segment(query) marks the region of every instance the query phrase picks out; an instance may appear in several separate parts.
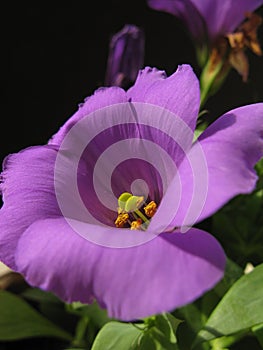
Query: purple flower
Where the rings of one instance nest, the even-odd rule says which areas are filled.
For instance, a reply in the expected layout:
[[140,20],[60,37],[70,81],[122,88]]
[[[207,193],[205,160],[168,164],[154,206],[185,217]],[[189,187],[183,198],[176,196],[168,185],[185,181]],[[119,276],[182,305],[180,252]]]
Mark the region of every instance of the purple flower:
[[[263,55],[257,37],[257,29],[261,25],[262,21],[261,17],[256,14],[252,14],[253,11],[263,4],[263,0],[240,0],[240,1],[230,0],[148,0],[149,6],[156,10],[168,12],[181,19],[189,31],[196,45],[196,50],[197,58],[201,67],[207,63],[207,71],[202,80],[209,80],[218,67],[223,61],[224,64],[217,79],[223,81],[231,67],[235,68],[242,77],[243,81],[247,81],[249,70],[249,65],[247,57],[244,53],[245,49],[249,49],[257,55]],[[246,19],[245,23],[241,23]]]
[[138,74],[139,69],[143,68],[144,54],[144,35],[143,30],[134,25],[125,25],[120,32],[116,33],[112,38],[110,44],[108,60],[107,65],[106,77],[105,82],[107,86],[115,86],[126,87],[135,81]]
[[[250,193],[258,180],[253,167],[263,154],[263,103],[244,106],[231,111],[222,116],[201,135],[199,142],[192,143],[196,120],[198,115],[200,94],[198,80],[189,66],[184,65],[168,78],[164,72],[149,68],[140,71],[134,86],[126,92],[118,87],[98,89],[61,128],[53,137],[48,145],[31,147],[9,156],[4,162],[1,187],[4,203],[0,213],[0,259],[13,269],[23,274],[31,285],[52,291],[67,302],[78,301],[89,303],[95,298],[102,307],[107,308],[109,315],[124,320],[131,320],[174,309],[192,301],[214,286],[224,276],[225,256],[220,244],[208,233],[190,226],[214,213],[231,198],[240,193]],[[115,222],[119,215],[124,215],[123,228]],[[138,224],[136,230],[130,229],[134,222]]]
[[245,19],[247,12],[252,12],[263,4],[263,0],[242,0],[237,3],[235,0],[213,0],[215,1],[207,0],[148,0],[149,6],[157,10],[165,11],[174,15],[183,21],[193,37],[198,42],[204,42],[208,40],[211,43],[215,42],[218,38],[234,31],[241,23]]

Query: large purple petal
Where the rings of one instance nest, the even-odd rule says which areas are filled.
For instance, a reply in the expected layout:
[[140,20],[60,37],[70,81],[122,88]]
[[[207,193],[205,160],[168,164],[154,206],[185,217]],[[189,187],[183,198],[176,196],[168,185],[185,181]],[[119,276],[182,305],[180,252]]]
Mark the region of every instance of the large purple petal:
[[4,204],[0,212],[0,259],[13,269],[15,269],[14,254],[17,242],[19,238],[26,228],[31,225],[34,221],[44,218],[59,216],[60,212],[56,200],[54,190],[54,166],[57,153],[54,147],[46,146],[32,147],[24,150],[16,154],[12,154],[5,159],[3,167],[1,190],[2,192]]
[[[172,113],[157,106],[145,103],[126,102],[121,104],[116,104],[99,110],[81,119],[73,126],[64,139],[60,147],[56,163],[55,184],[57,175],[67,177],[66,182],[59,181],[58,198],[64,216],[74,218],[81,221],[95,224],[94,219],[108,225],[113,225],[117,215],[118,198],[122,192],[131,192],[137,195],[142,195],[158,202],[169,185],[180,163],[192,144],[193,132],[183,120]],[[71,197],[67,196],[70,190]],[[80,205],[75,205],[78,201]]]
[[127,91],[127,94],[133,102],[145,102],[162,107],[170,111],[180,118],[194,131],[199,110],[200,98],[199,82],[190,65],[180,65],[175,73],[168,77],[167,78],[165,72],[160,71],[147,67],[144,70],[140,71],[134,86]]
[[223,277],[225,262],[225,255],[219,243],[211,236],[205,232],[193,229],[186,234],[174,233],[159,236],[147,243],[136,247],[119,249],[107,248],[90,243],[79,236],[69,227],[63,218],[59,219],[42,220],[35,223],[30,227],[20,240],[16,257],[16,261],[20,271],[24,274],[27,281],[34,286],[52,291],[68,302],[77,301],[90,302],[94,296],[102,307],[107,308],[109,316],[125,320],[131,320],[170,310],[191,302],[216,284]]
[[[179,169],[179,175],[182,182],[182,194],[179,209],[173,222],[174,225],[192,224],[198,220],[199,221],[211,215],[236,195],[250,193],[255,187],[257,177],[254,168],[255,163],[263,156],[263,103],[259,103],[238,108],[227,113],[221,117],[205,130],[199,138],[199,142],[194,145]],[[198,154],[201,147],[207,164],[207,170],[202,162],[198,162]],[[171,185],[175,194],[177,186]],[[198,202],[198,197],[202,197],[202,203]],[[192,214],[188,211],[191,206]]]
[[86,99],[84,104],[81,105],[79,109],[64,125],[52,138],[48,143],[56,144],[60,144],[73,125],[86,116],[102,108],[131,100],[134,102],[144,102],[153,104],[165,108],[174,113],[179,117],[183,119],[186,124],[193,130],[194,130],[198,113],[200,98],[199,83],[191,67],[187,65],[184,65],[179,67],[174,74],[167,78],[165,72],[148,67],[141,71],[138,76],[134,86],[126,92],[120,88],[116,87],[99,89],[90,97]]

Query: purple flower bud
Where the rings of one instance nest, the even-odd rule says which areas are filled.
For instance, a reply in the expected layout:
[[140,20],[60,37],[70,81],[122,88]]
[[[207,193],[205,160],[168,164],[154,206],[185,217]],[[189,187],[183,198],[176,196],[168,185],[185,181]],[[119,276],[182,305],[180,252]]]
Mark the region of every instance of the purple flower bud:
[[139,69],[141,69],[143,65],[144,59],[144,35],[143,30],[134,25],[125,25],[122,30],[115,34],[112,38],[110,44],[105,83],[108,86],[113,86],[128,87],[136,79]]

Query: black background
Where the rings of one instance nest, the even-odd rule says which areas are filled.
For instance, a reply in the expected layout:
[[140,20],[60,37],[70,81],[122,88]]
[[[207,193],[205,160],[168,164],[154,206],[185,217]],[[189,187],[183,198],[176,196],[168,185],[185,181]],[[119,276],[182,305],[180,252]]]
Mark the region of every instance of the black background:
[[[111,0],[94,4],[94,1],[68,3],[61,6],[55,2],[51,5],[44,2],[7,4],[4,14],[5,20],[4,37],[2,43],[2,58],[6,59],[2,67],[3,96],[1,122],[1,130],[0,161],[8,154],[32,145],[44,144],[77,109],[78,104],[98,87],[103,86],[110,38],[127,23],[138,25],[144,29],[146,39],[145,56],[145,65],[154,66],[170,74],[175,71],[178,64],[190,63],[198,75],[199,73],[195,58],[194,48],[186,31],[181,22],[171,15],[150,9],[144,1]],[[206,106],[210,117],[214,118],[232,108],[248,103],[263,101],[263,58],[249,53],[250,69],[249,81],[245,85],[238,74],[232,71],[220,92],[210,99]],[[262,27],[258,33],[263,47],[263,32]],[[262,7],[259,12],[263,14]]]

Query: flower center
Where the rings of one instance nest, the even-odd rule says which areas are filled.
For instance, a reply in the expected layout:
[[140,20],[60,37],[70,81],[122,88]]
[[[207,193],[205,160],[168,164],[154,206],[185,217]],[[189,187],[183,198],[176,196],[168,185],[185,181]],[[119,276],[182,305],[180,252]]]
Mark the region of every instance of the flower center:
[[117,228],[125,228],[130,227],[131,230],[146,230],[149,224],[151,219],[155,213],[157,209],[157,205],[154,201],[146,202],[143,196],[133,196],[131,193],[125,192],[120,195],[118,202],[118,216],[114,223]]

